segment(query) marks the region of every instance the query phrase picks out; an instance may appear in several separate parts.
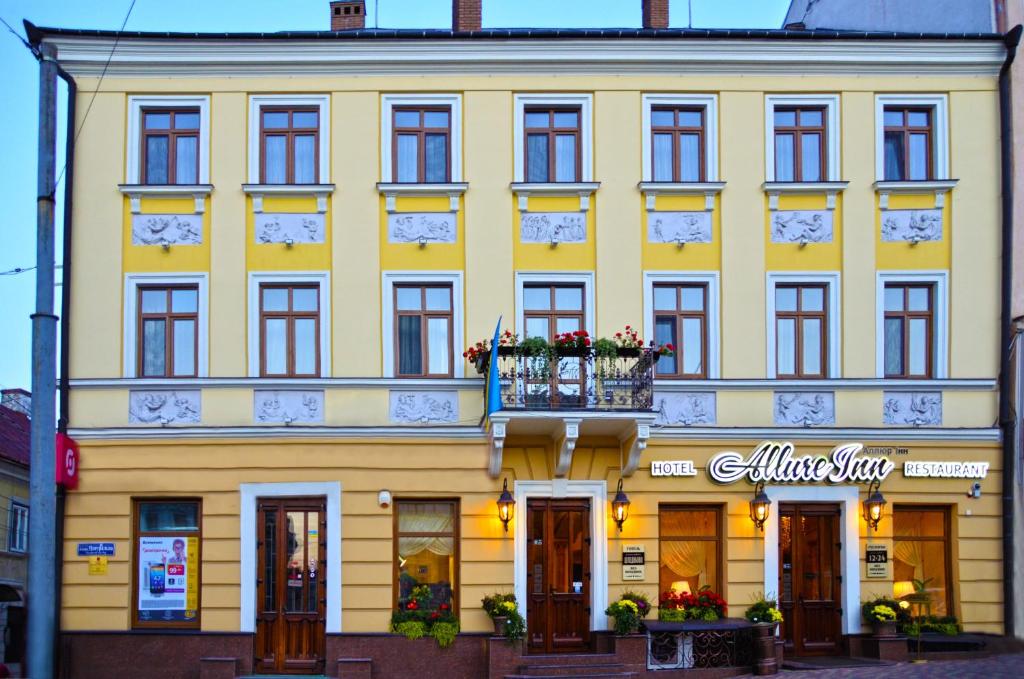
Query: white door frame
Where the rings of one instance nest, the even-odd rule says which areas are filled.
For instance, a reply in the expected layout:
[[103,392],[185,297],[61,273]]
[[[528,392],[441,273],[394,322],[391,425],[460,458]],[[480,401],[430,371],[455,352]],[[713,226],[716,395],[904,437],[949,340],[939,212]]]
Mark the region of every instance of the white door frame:
[[564,498],[587,498],[591,500],[591,585],[591,631],[607,630],[607,617],[604,613],[607,607],[608,591],[608,549],[606,504],[607,500],[607,483],[602,480],[576,481],[561,479],[547,480],[514,482],[514,497],[520,514],[514,525],[514,591],[521,615],[526,618],[527,586],[527,561],[526,557],[527,521],[527,499],[533,497],[559,499]]

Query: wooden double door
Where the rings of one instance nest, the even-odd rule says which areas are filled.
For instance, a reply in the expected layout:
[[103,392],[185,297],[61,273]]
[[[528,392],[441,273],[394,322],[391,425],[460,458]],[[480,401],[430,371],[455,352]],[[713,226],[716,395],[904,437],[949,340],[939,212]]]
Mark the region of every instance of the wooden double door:
[[528,648],[531,653],[579,652],[590,650],[591,590],[591,564],[590,501],[586,499],[529,499],[527,505],[527,634]]
[[781,633],[785,641],[785,653],[793,655],[831,655],[841,652],[841,623],[842,613],[840,592],[842,582],[841,563],[840,510],[838,505],[815,503],[811,504],[781,504],[779,520],[779,606],[785,620],[781,624]]
[[270,498],[258,500],[257,543],[257,616],[254,670],[259,673],[300,674],[321,674],[325,668],[326,552],[326,498],[312,498]]

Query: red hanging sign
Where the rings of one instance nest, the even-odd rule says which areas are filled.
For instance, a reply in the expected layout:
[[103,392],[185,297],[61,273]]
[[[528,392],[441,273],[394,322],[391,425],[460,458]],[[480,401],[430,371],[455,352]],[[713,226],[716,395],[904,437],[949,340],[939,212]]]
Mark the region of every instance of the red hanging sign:
[[66,489],[72,490],[78,487],[78,475],[80,456],[78,445],[74,440],[62,433],[56,433],[56,483]]

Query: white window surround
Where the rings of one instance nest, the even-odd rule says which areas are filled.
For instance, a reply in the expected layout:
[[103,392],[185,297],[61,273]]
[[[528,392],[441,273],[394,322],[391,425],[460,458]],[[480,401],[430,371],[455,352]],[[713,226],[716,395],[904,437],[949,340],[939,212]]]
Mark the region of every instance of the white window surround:
[[948,272],[944,270],[918,271],[878,271],[876,275],[876,377],[885,379],[884,291],[886,284],[932,284],[934,293],[933,298],[933,379],[946,379],[948,374],[949,335],[948,314]]
[[[826,144],[826,155],[822,160],[826,165],[825,182],[838,182],[840,174],[840,142],[839,95],[808,94],[804,95],[765,95],[765,124],[766,128],[765,147],[765,176],[768,183],[775,182],[775,138],[774,111],[776,107],[795,106],[816,106],[825,108]],[[811,182],[798,182],[802,184]]]
[[[260,377],[260,358],[261,352],[259,311],[260,307],[259,291],[262,284],[317,284],[319,289],[320,369],[320,377],[329,377],[331,373],[331,349],[330,344],[331,332],[330,273],[326,271],[303,272],[262,271],[248,273],[248,361],[250,377]],[[273,381],[279,378],[265,378]]]
[[458,379],[465,376],[465,362],[459,350],[464,346],[464,334],[463,307],[464,303],[463,282],[463,271],[383,271],[382,276],[382,341],[383,375],[386,379],[395,377],[394,316],[394,285],[399,284],[447,284],[452,286],[452,348],[453,376]]
[[655,328],[654,323],[653,290],[655,284],[701,284],[707,287],[706,329],[707,355],[707,379],[720,379],[720,274],[716,271],[679,271],[675,272],[661,271],[655,272],[643,271],[643,321],[646,335],[650,339],[654,339]]
[[828,349],[827,347],[828,379],[841,378],[841,344],[840,273],[836,272],[812,271],[814,272],[767,272],[766,278],[767,379],[777,379],[776,350],[775,287],[780,284],[823,284],[827,285],[826,304]]
[[[858,486],[771,486],[764,489],[771,501],[769,517],[764,527],[764,592],[777,592],[779,584],[779,506],[781,502],[838,502],[840,509],[840,530],[842,547],[840,551],[842,583],[841,587],[842,629],[843,634],[858,634],[861,630],[861,598],[860,535],[859,530],[861,518]],[[870,530],[867,538],[872,537]]]
[[462,182],[462,98],[460,94],[383,94],[382,98],[381,113],[381,184],[395,184],[392,164],[393,112],[395,107],[418,106],[449,106],[451,110],[450,144],[451,174],[450,182],[454,184]]
[[684,106],[704,108],[705,183],[718,183],[718,125],[717,94],[642,94],[642,163],[642,175],[644,183],[653,181],[653,169],[651,119],[652,109],[656,106]]
[[[196,285],[198,292],[198,318],[197,327],[198,349],[196,359],[197,376],[201,378],[208,376],[208,273],[131,273],[125,275],[123,332],[124,342],[123,375],[127,378],[137,378],[138,329],[136,325],[138,314],[138,287],[145,285]],[[180,378],[166,378],[174,381]]]
[[563,479],[538,481],[514,481],[514,492],[515,503],[522,513],[514,521],[514,590],[521,614],[526,619],[527,585],[526,541],[527,537],[526,513],[527,499],[531,497],[558,498],[589,498],[591,502],[591,580],[590,584],[591,600],[591,630],[607,630],[607,617],[604,613],[608,604],[608,551],[607,528],[608,502],[606,481],[575,481]]
[[[14,553],[26,553],[28,548],[28,538],[29,500],[18,497],[13,497],[9,499],[8,510],[8,520],[7,524],[8,532],[7,544],[2,546],[5,550]],[[20,521],[20,531],[16,530]]]
[[[154,95],[136,96],[128,96],[127,146],[126,169],[126,183],[132,185],[141,185],[141,108],[167,108],[198,107],[200,116],[198,167],[198,185],[207,185],[209,181],[210,125],[210,97],[206,95]],[[166,187],[161,188],[191,186],[189,185],[170,185]]]
[[[884,168],[885,159],[884,148],[884,107],[889,106],[908,106],[931,107],[933,111],[932,134],[933,181],[949,180],[949,139],[948,116],[948,97],[944,94],[877,94],[875,98],[875,142],[876,182],[886,183]],[[893,182],[900,185],[904,182]]]
[[248,184],[262,186],[260,174],[261,160],[260,125],[260,109],[264,106],[316,106],[319,110],[319,158],[318,177],[319,187],[330,183],[330,97],[326,94],[319,95],[249,95],[249,127],[248,131],[249,153]]
[[294,483],[244,483],[239,485],[240,505],[240,613],[239,632],[256,632],[257,520],[257,499],[263,497],[281,497],[326,496],[327,520],[327,552],[326,633],[338,633],[342,632],[342,571],[341,482],[298,482]]
[[526,284],[547,284],[552,285],[567,284],[582,285],[584,289],[583,299],[584,309],[584,328],[591,337],[595,337],[594,294],[594,272],[522,272],[516,271],[515,279],[516,327],[521,336],[525,339],[525,315],[523,295],[523,290]]
[[[593,147],[592,106],[593,98],[592,94],[572,94],[538,93],[536,94],[514,94],[514,183],[525,183],[525,108],[532,106],[575,106],[580,108],[580,183],[593,183]],[[535,187],[544,185],[530,184]]]

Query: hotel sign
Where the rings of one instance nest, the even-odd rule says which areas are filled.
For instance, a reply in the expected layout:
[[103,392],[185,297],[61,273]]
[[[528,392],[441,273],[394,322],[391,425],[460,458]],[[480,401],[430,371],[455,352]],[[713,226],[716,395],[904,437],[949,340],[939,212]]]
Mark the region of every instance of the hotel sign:
[[730,484],[746,478],[752,483],[838,483],[883,481],[897,466],[887,458],[863,455],[863,445],[859,443],[848,443],[837,446],[827,455],[822,454],[797,456],[792,443],[765,441],[747,456],[731,451],[724,451],[715,455],[708,464],[708,473],[717,483]]
[[866,574],[868,578],[886,578],[890,577],[888,553],[886,544],[866,544]]
[[694,462],[690,460],[679,460],[675,461],[651,461],[650,475],[655,477],[666,476],[684,476],[689,477],[696,476],[697,472]]
[[622,581],[641,581],[645,579],[645,547],[642,545],[624,545],[622,549]]
[[905,477],[946,478],[979,479],[986,477],[989,466],[989,462],[947,462],[927,461],[909,462],[904,462],[903,473]]

